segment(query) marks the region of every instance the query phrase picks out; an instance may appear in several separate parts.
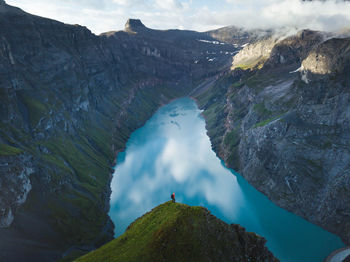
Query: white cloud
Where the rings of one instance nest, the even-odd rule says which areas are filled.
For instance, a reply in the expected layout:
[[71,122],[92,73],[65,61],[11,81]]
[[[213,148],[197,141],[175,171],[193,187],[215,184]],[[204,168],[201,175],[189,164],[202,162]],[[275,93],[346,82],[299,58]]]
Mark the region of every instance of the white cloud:
[[176,0],[155,0],[155,8],[163,9],[168,10],[175,11],[183,8],[182,3],[180,1]]
[[[221,15],[215,18],[217,24],[228,24],[241,26],[251,28],[270,28],[287,27],[308,28],[318,30],[336,30],[349,25],[350,19],[350,2],[329,1],[321,2],[322,1],[304,2],[297,0],[278,0],[262,1],[252,0],[245,4],[242,9],[238,9],[234,8],[239,1],[235,0],[231,0],[230,6],[232,6],[231,10],[226,12],[222,12]],[[201,16],[202,20],[206,17],[212,17],[213,12]]]
[[111,0],[112,2],[117,4],[119,5],[131,7],[135,7],[148,6],[148,1],[142,0]]
[[62,21],[68,23],[85,25],[95,33],[99,33],[114,30],[122,30],[128,17],[139,18],[149,27],[157,29],[182,28],[203,31],[229,25],[233,25],[250,28],[274,28],[283,26],[321,30],[337,30],[350,24],[350,2],[344,2],[335,0],[304,2],[300,0],[219,0],[215,1],[203,0],[89,0],[53,0],[49,1],[43,0],[7,0],[8,3],[22,8],[28,12]]
[[328,1],[322,2],[318,1],[312,2],[301,2],[296,0],[285,1],[277,1],[262,9],[262,17],[266,22],[266,26],[271,26],[276,27],[281,26],[294,26],[299,28],[308,27],[313,29],[326,30],[335,30],[348,25],[350,20],[350,2],[342,2]]
[[119,5],[128,6],[134,4],[132,2],[134,1],[124,0],[112,0],[113,2],[119,4]]

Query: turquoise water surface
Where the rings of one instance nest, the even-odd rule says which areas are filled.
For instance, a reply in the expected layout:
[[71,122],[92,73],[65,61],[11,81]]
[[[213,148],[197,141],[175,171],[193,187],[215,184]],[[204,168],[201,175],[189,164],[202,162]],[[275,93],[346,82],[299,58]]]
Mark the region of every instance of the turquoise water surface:
[[211,149],[211,144],[206,132],[204,119],[194,101],[188,98],[181,98],[159,109],[151,119],[141,128],[135,131],[131,136],[126,147],[126,151],[118,154],[117,163],[111,186],[112,190],[110,215],[116,227],[115,236],[121,235],[129,224],[137,218],[161,203],[170,200],[170,194],[175,191],[177,202],[193,205],[200,205],[206,207],[215,215],[228,223],[239,223],[249,231],[255,232],[267,239],[267,245],[274,255],[283,262],[320,262],[334,250],[344,246],[340,239],[336,236],[275,205],[266,197],[251,186],[237,173],[225,167],[222,162]]

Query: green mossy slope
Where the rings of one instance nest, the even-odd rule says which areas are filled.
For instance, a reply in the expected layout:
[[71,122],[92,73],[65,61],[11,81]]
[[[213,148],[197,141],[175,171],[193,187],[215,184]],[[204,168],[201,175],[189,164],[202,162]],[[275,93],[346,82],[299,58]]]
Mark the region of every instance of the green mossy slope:
[[78,259],[77,261],[277,261],[264,245],[265,240],[253,233],[244,232],[246,231],[238,225],[229,225],[218,219],[214,216],[206,209],[202,207],[194,207],[169,201],[155,208],[141,217],[131,224],[123,235],[94,251]]

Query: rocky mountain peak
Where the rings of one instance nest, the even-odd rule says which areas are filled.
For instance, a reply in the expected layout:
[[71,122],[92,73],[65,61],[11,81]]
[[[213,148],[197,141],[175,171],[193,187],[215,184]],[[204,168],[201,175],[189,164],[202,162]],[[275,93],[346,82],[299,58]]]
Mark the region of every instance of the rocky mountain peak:
[[128,19],[128,20],[125,25],[125,31],[131,31],[136,32],[143,29],[146,29],[146,26],[142,23],[140,19]]

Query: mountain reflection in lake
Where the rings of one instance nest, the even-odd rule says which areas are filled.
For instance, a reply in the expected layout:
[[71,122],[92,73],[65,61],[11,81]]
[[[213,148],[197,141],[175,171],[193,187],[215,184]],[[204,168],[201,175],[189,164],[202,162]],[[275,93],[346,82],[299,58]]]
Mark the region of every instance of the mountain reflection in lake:
[[154,207],[170,199],[170,193],[175,192],[177,201],[191,205],[200,205],[206,207],[216,216],[229,223],[239,223],[249,231],[253,231],[266,238],[268,247],[281,261],[300,262],[320,262],[333,250],[344,246],[339,238],[308,222],[276,206],[263,195],[247,183],[240,175],[225,167],[212,150],[210,140],[206,133],[205,123],[196,104],[190,98],[183,98],[175,101],[163,107],[141,128],[135,131],[131,136],[127,144],[126,151],[118,154],[117,164],[111,186],[112,190],[110,215],[116,226],[115,235],[119,236],[124,232],[127,226],[137,218]]

